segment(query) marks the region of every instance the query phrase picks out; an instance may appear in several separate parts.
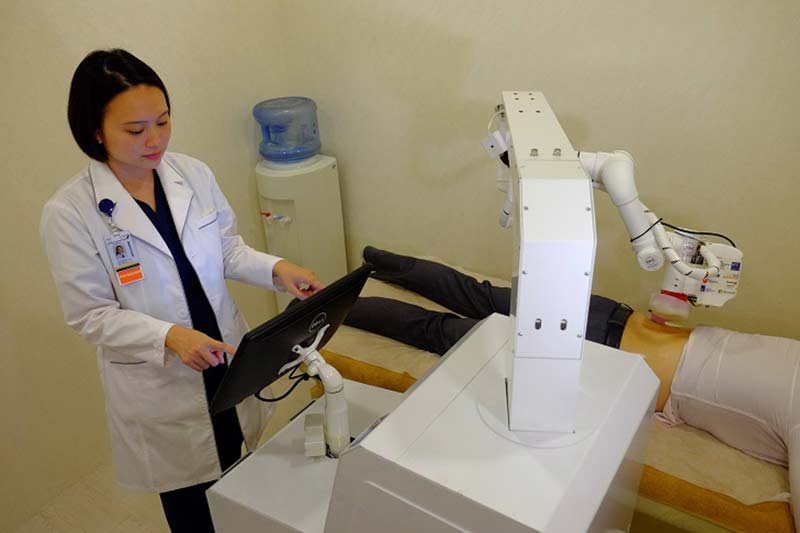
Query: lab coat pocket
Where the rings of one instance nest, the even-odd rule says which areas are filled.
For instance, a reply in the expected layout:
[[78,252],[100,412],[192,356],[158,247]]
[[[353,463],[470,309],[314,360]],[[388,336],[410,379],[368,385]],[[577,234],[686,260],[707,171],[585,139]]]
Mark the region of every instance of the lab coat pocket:
[[217,222],[218,218],[218,214],[216,210],[215,210],[210,213],[199,218],[196,224],[198,231],[206,228]]
[[219,287],[224,281],[222,246],[219,225],[218,212],[214,210],[197,218],[191,225],[190,237],[184,239],[184,247],[209,297],[219,292]]
[[148,361],[143,358],[141,353],[137,356],[132,355],[106,347],[103,347],[102,352],[104,361],[111,365],[137,365],[144,364]]
[[[164,367],[153,364],[117,364],[121,361],[136,361],[122,357],[108,358],[104,371],[104,382],[109,410],[113,412],[112,417],[123,424],[180,420],[197,410],[196,402],[192,401],[197,394],[197,390],[202,390],[202,378],[198,379],[190,372],[184,372],[179,361]],[[201,387],[196,386],[198,380]]]

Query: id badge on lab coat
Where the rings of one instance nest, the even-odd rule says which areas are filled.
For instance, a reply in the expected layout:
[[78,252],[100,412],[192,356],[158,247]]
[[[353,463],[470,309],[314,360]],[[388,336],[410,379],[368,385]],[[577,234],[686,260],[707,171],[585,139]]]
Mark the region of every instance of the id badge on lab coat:
[[139,281],[144,278],[143,272],[134,245],[134,241],[129,232],[125,231],[119,231],[110,235],[105,238],[106,245],[109,255],[120,285],[125,285]]

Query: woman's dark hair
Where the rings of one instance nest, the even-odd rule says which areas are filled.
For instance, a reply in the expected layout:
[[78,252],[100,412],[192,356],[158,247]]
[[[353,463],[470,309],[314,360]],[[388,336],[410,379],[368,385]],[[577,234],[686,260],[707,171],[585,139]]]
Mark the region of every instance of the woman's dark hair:
[[168,93],[163,82],[153,69],[130,53],[121,49],[97,50],[86,56],[77,67],[72,79],[68,104],[68,120],[73,135],[81,150],[91,158],[103,162],[107,161],[108,155],[104,146],[97,141],[97,132],[101,130],[102,122],[107,105],[115,96],[133,87],[140,85],[148,85],[158,88],[163,92],[169,112],[170,106]]

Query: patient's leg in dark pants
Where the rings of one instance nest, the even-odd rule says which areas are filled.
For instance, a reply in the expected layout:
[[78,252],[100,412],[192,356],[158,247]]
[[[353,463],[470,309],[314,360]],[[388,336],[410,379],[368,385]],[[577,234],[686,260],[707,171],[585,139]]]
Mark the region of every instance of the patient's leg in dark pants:
[[367,246],[363,252],[364,259],[375,267],[372,277],[398,285],[423,296],[461,315],[475,319],[482,319],[495,312],[506,315],[510,314],[510,288],[492,286],[488,281],[481,282],[450,267],[422,259],[399,255]]
[[403,342],[417,348],[442,355],[472,328],[479,321],[471,318],[463,318],[453,314],[427,310],[421,307],[391,299],[376,297],[362,297],[357,300],[345,320],[344,324]]
[[[510,314],[511,288],[493,286],[487,281],[481,282],[450,267],[426,260],[395,254],[368,246],[363,251],[364,259],[375,266],[374,278],[396,284],[426,297],[468,318],[462,318],[452,314],[430,311],[420,307],[384,298],[359,298],[345,324],[386,336],[434,353],[443,354],[480,320],[493,313]],[[632,311],[628,306],[598,295],[591,295],[585,336],[587,340],[618,348],[626,320]]]

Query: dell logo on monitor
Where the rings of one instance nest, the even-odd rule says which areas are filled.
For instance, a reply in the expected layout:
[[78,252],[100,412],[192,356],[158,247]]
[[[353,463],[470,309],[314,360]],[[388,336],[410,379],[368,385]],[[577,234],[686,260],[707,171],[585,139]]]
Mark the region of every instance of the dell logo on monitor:
[[315,316],[311,323],[309,327],[309,333],[313,333],[317,330],[324,325],[327,319],[327,313],[323,312]]

